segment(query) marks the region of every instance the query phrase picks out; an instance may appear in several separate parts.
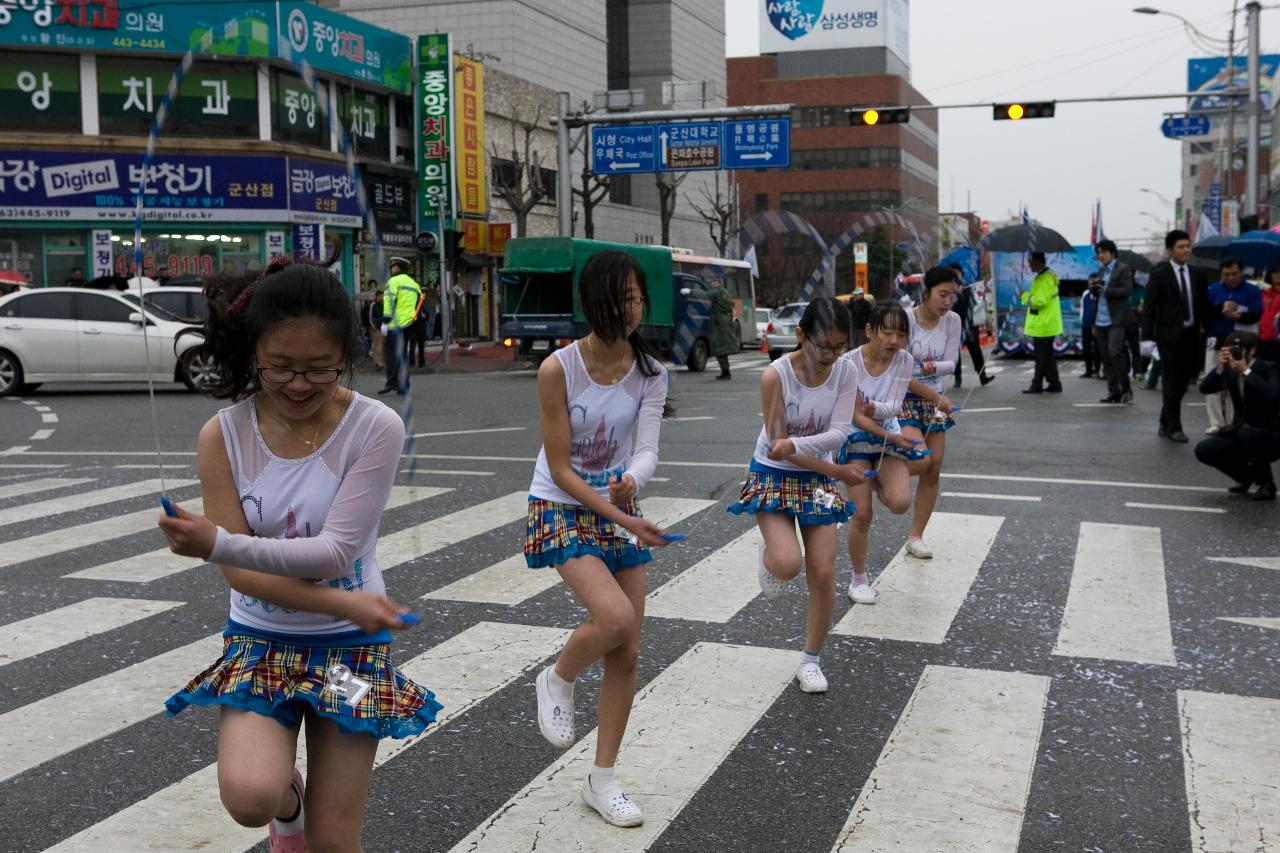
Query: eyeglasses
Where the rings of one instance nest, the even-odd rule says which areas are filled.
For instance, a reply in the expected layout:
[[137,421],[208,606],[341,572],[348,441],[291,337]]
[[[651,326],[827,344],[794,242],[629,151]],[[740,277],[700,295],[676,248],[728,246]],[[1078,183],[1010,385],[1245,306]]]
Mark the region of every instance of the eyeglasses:
[[839,355],[844,353],[848,349],[847,344],[833,345],[825,343],[820,343],[812,339],[806,339],[806,343],[812,345],[820,354],[827,355]]
[[320,385],[332,384],[337,381],[344,371],[339,368],[298,370],[270,366],[256,368],[257,375],[261,381],[284,384],[290,382],[300,374],[309,384]]

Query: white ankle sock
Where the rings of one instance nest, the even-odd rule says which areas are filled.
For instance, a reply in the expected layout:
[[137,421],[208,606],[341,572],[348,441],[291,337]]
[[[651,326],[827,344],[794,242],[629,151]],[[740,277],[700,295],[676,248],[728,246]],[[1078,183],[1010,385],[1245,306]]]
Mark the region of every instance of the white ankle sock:
[[[278,833],[282,835],[294,835],[304,831],[305,811],[300,796],[298,799],[298,811],[296,816],[293,820],[285,821],[278,818],[272,819]],[[295,795],[299,792],[291,785],[291,789]]]
[[615,771],[614,767],[603,768],[598,766],[593,766],[589,778],[592,790],[596,792],[602,792],[614,787],[616,780]]
[[574,682],[565,680],[556,674],[554,665],[548,669],[548,686],[553,699],[560,703],[567,704],[572,701],[573,694]]
[[865,586],[869,585],[869,577],[867,573],[858,573],[854,572],[852,576],[852,586]]
[[804,663],[820,664],[820,654],[811,654],[806,650],[802,650],[801,660],[803,665]]

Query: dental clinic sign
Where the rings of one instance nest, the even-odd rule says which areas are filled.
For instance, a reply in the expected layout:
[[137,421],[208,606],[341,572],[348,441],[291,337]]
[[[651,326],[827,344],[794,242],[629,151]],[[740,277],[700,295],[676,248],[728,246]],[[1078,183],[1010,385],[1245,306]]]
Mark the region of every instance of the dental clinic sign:
[[905,63],[909,63],[908,0],[758,0],[760,13],[759,29],[761,53],[857,48],[887,48]]

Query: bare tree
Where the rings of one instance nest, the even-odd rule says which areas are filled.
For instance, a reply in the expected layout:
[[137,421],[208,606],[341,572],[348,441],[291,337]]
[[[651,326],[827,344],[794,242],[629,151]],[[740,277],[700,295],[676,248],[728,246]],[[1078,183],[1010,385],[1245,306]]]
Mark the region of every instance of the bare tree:
[[573,194],[581,201],[583,213],[583,236],[588,239],[594,239],[594,224],[593,215],[594,207],[606,199],[609,193],[612,183],[611,177],[594,174],[590,168],[590,157],[585,157],[581,177],[581,188],[573,188]]
[[[491,153],[495,162],[506,161],[505,165],[493,170],[494,189],[511,210],[515,218],[517,233],[521,236],[527,236],[526,226],[528,215],[538,203],[548,196],[548,190],[542,178],[544,154],[533,147],[533,135],[545,129],[540,126],[543,112],[542,106],[538,105],[533,120],[529,121],[519,114],[513,116],[510,123],[511,135],[509,157],[501,151],[497,142],[491,143]],[[518,140],[518,132],[523,138]]]
[[656,176],[656,185],[658,190],[661,231],[660,245],[670,245],[670,224],[674,216],[677,199],[677,190],[689,173],[685,172],[658,172]]
[[731,235],[731,231],[736,215],[736,206],[733,200],[733,187],[725,175],[726,191],[722,192],[721,181],[722,173],[717,171],[714,175],[713,191],[704,184],[700,189],[705,204],[700,204],[690,199],[689,204],[707,224],[711,240],[717,248],[719,256],[724,257]]

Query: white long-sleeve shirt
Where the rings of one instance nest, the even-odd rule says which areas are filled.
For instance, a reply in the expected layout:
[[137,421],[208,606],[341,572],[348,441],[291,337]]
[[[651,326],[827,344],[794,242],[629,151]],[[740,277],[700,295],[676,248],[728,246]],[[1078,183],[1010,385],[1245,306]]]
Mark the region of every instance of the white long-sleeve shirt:
[[[931,330],[920,325],[917,315],[918,308],[908,311],[910,351],[915,361],[914,377],[941,394],[943,377],[953,374],[960,355],[961,337],[961,321],[958,315],[948,310]],[[920,372],[923,364],[929,361],[935,362],[935,372],[926,376]]]
[[[832,453],[842,447],[849,433],[857,395],[858,379],[857,370],[852,362],[843,357],[836,360],[826,381],[817,387],[803,385],[793,371],[789,354],[771,363],[767,369],[775,371],[779,375],[785,411],[786,436],[792,440],[796,454],[829,459]],[[753,459],[763,465],[786,470],[803,471],[808,470],[784,460],[770,460],[767,455],[771,444],[769,427],[765,424],[758,437]]]

